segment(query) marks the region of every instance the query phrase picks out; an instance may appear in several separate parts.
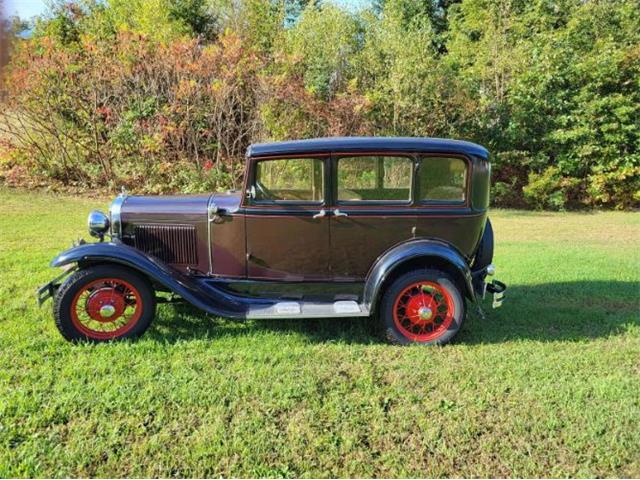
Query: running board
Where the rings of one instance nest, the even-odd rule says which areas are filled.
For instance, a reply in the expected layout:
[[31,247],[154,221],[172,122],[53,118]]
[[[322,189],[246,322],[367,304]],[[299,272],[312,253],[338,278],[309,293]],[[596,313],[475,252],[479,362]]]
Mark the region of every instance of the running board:
[[335,317],[339,318],[350,317],[364,317],[369,316],[369,310],[365,307],[353,301],[317,302],[280,301],[274,304],[266,306],[251,305],[249,308],[245,317],[249,319],[272,318],[328,318]]

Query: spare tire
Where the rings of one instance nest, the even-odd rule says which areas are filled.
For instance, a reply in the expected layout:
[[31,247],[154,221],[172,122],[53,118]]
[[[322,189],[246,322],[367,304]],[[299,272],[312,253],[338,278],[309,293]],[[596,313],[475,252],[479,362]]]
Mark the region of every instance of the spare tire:
[[491,222],[489,218],[487,218],[485,228],[481,240],[477,249],[473,265],[473,270],[480,270],[492,263],[494,248],[494,236]]

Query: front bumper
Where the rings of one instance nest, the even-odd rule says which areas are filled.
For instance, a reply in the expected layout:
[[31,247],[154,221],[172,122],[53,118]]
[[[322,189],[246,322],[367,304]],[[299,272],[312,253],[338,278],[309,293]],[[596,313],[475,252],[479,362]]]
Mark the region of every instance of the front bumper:
[[71,273],[77,269],[73,265],[72,268],[68,268],[64,270],[62,274],[58,276],[46,284],[39,287],[36,292],[36,298],[39,306],[40,306],[49,299],[53,297],[60,286],[63,278],[64,278]]

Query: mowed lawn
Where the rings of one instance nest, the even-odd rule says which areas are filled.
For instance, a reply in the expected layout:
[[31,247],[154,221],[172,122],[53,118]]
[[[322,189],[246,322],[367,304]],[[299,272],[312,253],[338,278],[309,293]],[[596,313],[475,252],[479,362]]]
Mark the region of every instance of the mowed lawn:
[[504,308],[493,312],[485,301],[486,320],[472,313],[454,345],[439,348],[397,347],[380,342],[365,320],[258,321],[241,324],[207,316],[186,307],[162,306],[153,327],[137,342],[97,345],[71,345],[59,335],[52,320],[51,303],[39,310],[33,298],[36,287],[58,274],[47,266],[51,258],[80,236],[86,237],[85,218],[91,207],[107,208],[108,201],[1,190],[0,198],[0,477],[132,476],[337,477],[525,476],[640,477],[640,213],[545,213],[493,211],[498,277],[510,286]]

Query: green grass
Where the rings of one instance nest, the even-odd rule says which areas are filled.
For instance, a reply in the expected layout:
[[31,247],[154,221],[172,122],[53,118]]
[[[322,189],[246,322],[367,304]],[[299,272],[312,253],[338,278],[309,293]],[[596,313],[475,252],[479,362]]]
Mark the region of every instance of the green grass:
[[364,320],[263,321],[240,324],[206,316],[186,307],[162,306],[154,325],[140,341],[105,345],[72,345],[63,340],[53,324],[50,303],[38,310],[33,297],[35,287],[58,274],[47,266],[52,257],[84,233],[87,210],[106,206],[107,201],[0,190],[0,476],[300,476],[305,477],[388,476],[579,476],[640,477],[640,215],[636,213],[542,213],[493,211],[498,277],[510,285],[504,308],[492,312],[486,303],[487,320],[471,314],[455,344],[440,348],[393,347],[379,341]]

